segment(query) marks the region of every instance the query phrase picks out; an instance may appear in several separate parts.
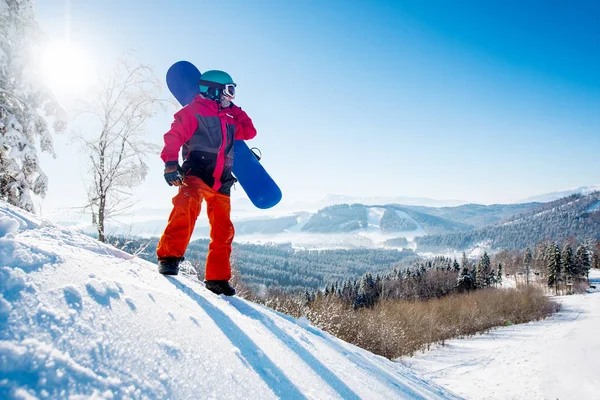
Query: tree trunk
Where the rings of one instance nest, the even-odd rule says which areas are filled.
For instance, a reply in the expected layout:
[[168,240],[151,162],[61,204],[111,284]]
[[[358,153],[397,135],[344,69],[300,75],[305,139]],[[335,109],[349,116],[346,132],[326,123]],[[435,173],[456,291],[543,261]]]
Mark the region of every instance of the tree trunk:
[[106,126],[101,136],[100,145],[99,163],[98,178],[98,183],[96,192],[99,196],[98,213],[98,240],[105,243],[104,228],[105,213],[106,203],[106,193],[104,185],[105,163],[105,152],[107,144],[106,143]]
[[98,215],[98,226],[97,224],[98,232],[98,241],[105,242],[104,220],[105,218],[105,197],[101,197],[100,199]]

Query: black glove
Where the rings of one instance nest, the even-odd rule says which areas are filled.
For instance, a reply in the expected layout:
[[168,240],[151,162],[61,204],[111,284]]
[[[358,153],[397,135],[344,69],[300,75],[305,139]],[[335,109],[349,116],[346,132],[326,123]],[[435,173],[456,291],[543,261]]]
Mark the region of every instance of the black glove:
[[179,166],[177,162],[170,162],[165,165],[164,176],[167,183],[171,186],[181,186],[183,183],[185,177],[185,173],[183,169]]

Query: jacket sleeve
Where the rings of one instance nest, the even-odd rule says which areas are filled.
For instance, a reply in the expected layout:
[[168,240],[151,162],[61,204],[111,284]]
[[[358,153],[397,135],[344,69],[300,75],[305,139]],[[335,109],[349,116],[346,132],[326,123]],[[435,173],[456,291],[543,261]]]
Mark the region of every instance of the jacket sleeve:
[[256,136],[257,132],[250,117],[239,107],[235,105],[232,105],[231,110],[236,123],[235,136],[235,140],[248,140],[252,139]]
[[164,146],[160,156],[166,165],[168,163],[173,164],[179,161],[179,152],[182,146],[191,139],[198,126],[198,122],[189,108],[186,106],[175,114],[175,119],[171,126],[171,128],[168,132],[164,134]]

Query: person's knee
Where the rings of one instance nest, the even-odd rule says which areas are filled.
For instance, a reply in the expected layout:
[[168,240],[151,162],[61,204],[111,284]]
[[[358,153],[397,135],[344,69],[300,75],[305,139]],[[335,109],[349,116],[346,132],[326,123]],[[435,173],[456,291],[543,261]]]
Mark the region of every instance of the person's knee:
[[218,228],[215,236],[217,236],[223,242],[230,244],[233,240],[235,234],[235,230],[232,221],[221,221]]

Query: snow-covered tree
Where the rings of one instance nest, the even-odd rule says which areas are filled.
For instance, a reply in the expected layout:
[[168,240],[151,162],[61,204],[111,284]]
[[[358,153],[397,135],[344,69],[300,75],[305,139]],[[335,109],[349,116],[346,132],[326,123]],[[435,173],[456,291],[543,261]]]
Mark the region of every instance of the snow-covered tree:
[[530,281],[530,276],[531,270],[533,263],[533,258],[532,253],[529,247],[527,247],[525,251],[524,259],[523,260],[523,264],[526,276],[526,284],[529,285]]
[[355,309],[363,307],[371,307],[376,303],[377,299],[377,293],[375,281],[369,272],[362,277],[360,281],[356,299],[355,298],[354,307]]
[[472,267],[470,271],[470,275],[473,281],[474,288],[477,289],[477,282],[478,278],[477,267],[476,265],[472,265]]
[[576,253],[574,259],[574,263],[575,275],[580,278],[587,278],[590,269],[592,265],[592,259],[588,245],[584,243],[577,248]]
[[496,284],[498,285],[502,285],[503,277],[503,270],[502,265],[500,262],[498,265],[498,270],[496,280]]
[[48,179],[41,168],[38,157],[38,148],[55,156],[53,148],[52,132],[64,131],[66,126],[64,113],[52,95],[42,84],[37,66],[37,55],[44,36],[35,19],[32,0],[0,0],[0,199],[7,201],[28,211],[35,212],[32,195],[45,196],[48,185]]
[[76,135],[83,145],[82,148],[88,158],[91,181],[87,185],[88,201],[86,205],[92,212],[93,222],[97,229],[100,242],[105,240],[105,221],[109,218],[123,212],[131,207],[132,188],[142,183],[146,176],[148,167],[145,161],[147,155],[157,153],[159,149],[157,145],[146,141],[146,124],[151,117],[165,109],[167,103],[159,98],[161,86],[150,67],[136,63],[126,54],[119,59],[110,74],[102,79],[94,94],[84,101],[80,115],[91,117],[99,125],[93,134],[83,130]]
[[491,264],[490,259],[486,251],[478,262],[477,271],[476,284],[478,288],[489,287],[492,281]]
[[462,253],[461,263],[461,267],[464,269],[469,269],[470,267],[470,263],[467,257],[465,252]]
[[464,267],[461,272],[458,278],[457,283],[457,288],[460,292],[467,291],[471,291],[475,289],[475,282],[471,274],[468,269],[469,268]]
[[571,245],[567,243],[563,248],[561,260],[562,266],[563,275],[564,275],[567,281],[569,281],[573,278],[577,276],[577,269],[574,260],[573,251]]
[[593,268],[600,269],[600,240],[595,240],[591,245],[589,249],[591,263],[591,267]]
[[560,249],[556,243],[551,243],[548,247],[547,251],[548,251],[547,259],[548,261],[547,268],[548,282],[548,286],[550,287],[554,286],[556,295],[557,293],[558,295],[560,276],[561,278],[562,269],[561,260],[562,262]]
[[457,260],[455,258],[453,261],[452,268],[454,272],[459,273],[460,271],[460,266]]

